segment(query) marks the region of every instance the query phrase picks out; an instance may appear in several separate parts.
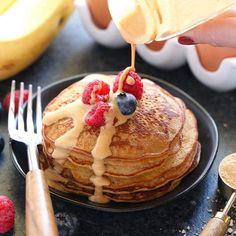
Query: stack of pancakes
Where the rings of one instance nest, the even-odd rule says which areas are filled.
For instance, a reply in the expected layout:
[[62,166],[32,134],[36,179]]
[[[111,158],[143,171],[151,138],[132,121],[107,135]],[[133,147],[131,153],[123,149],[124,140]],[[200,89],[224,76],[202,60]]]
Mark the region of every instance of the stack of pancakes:
[[[104,175],[110,180],[110,186],[103,186],[103,192],[105,196],[114,201],[121,202],[140,202],[156,198],[163,195],[172,190],[178,185],[183,177],[197,166],[199,159],[200,145],[198,141],[198,132],[196,119],[192,112],[186,108],[184,103],[179,99],[173,96],[153,82],[143,79],[144,87],[144,91],[142,99],[138,102],[138,106],[136,112],[126,123],[116,127],[116,132],[112,140],[110,147],[113,154],[105,159],[105,163],[106,171]],[[43,156],[41,163],[46,172],[49,186],[60,191],[75,193],[90,196],[94,194],[94,187],[89,178],[93,175],[92,165],[93,159],[91,152],[95,145],[100,129],[95,127],[85,125],[77,140],[77,144],[72,149],[62,162],[53,158],[52,154],[55,148],[55,140],[73,128],[73,121],[70,117],[66,117],[48,126],[43,125]],[[86,79],[71,85],[63,91],[48,104],[45,110],[44,115],[59,108],[80,98],[86,84]],[[111,84],[113,80],[113,76],[101,76],[102,80]]]

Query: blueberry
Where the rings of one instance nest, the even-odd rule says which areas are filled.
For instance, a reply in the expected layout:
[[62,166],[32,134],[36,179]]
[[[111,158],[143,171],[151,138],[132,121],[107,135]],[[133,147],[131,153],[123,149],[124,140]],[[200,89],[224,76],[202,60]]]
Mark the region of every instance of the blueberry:
[[124,115],[130,115],[134,113],[136,109],[137,105],[137,101],[134,95],[133,95],[129,93],[120,93],[117,97],[117,102],[120,112]]
[[0,136],[0,154],[3,150],[5,145],[5,141],[4,141],[3,137]]

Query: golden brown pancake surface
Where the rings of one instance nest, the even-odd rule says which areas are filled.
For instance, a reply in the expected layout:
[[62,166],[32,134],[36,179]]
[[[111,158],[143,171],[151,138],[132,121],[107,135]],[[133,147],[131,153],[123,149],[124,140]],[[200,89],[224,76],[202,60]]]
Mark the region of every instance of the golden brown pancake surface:
[[[184,115],[182,104],[179,104],[172,96],[155,84],[144,80],[144,86],[145,88],[143,96],[133,117],[124,124],[116,127],[116,132],[110,146],[113,154],[111,158],[131,159],[132,158],[136,159],[140,157],[152,154],[158,155],[168,151],[171,143],[183,126],[185,113]],[[78,81],[58,95],[45,109],[45,113],[56,110],[63,105],[70,103],[79,98],[81,95],[85,85],[85,81]],[[90,153],[95,145],[99,133],[99,129],[90,126],[86,126],[78,138],[77,143],[74,149]],[[53,143],[59,137],[73,127],[72,121],[69,117],[56,122],[50,126],[44,126],[43,134],[46,141]],[[113,77],[107,76],[101,76],[102,80],[111,84],[113,81]],[[87,79],[87,82],[93,80],[93,75]]]

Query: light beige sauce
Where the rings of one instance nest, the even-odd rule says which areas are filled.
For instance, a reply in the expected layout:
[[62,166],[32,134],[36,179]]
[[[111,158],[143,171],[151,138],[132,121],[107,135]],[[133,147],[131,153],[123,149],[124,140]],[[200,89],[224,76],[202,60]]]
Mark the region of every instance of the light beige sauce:
[[101,84],[99,82],[99,84],[94,86],[93,89],[92,94],[91,92],[91,96],[90,103],[93,104],[96,102],[96,96],[95,91],[97,91],[101,88]]
[[119,93],[122,92],[123,85],[128,74],[131,69],[131,67],[127,67],[123,72],[121,76],[120,77],[119,81],[118,90],[117,92]]
[[135,44],[131,44],[131,68],[134,72],[135,70],[135,66],[136,52],[136,45]]
[[207,21],[213,17],[221,14],[236,4],[236,0],[216,0],[218,1],[210,0],[159,0],[131,0],[127,1],[109,0],[109,8],[113,20],[126,41],[129,43],[147,43],[156,39],[160,40],[164,37],[172,38],[182,33],[198,25]]
[[77,139],[83,129],[84,125],[83,118],[87,111],[88,111],[88,106],[84,105],[81,100],[76,100],[76,101],[58,109],[58,110],[51,112],[46,114],[43,119],[43,123],[46,125],[50,125],[66,117],[71,117],[73,120],[74,127],[55,141],[55,148],[52,154],[52,157],[56,159],[59,163],[63,163],[68,155],[70,151],[76,144]]
[[[112,140],[113,136],[115,133],[115,127],[124,123],[133,115],[125,116],[121,114],[117,105],[115,97],[118,93],[122,92],[123,84],[130,70],[135,70],[135,45],[132,45],[131,49],[131,66],[126,68],[121,76],[119,81],[118,90],[115,94],[111,93],[110,99],[109,103],[110,107],[109,111],[105,115],[106,125],[100,128],[100,133],[98,137],[95,145],[91,153],[94,159],[92,166],[93,174],[89,180],[94,184],[95,188],[94,194],[89,198],[91,201],[99,203],[106,203],[110,201],[103,193],[103,187],[109,185],[110,181],[104,174],[106,170],[104,162],[105,158],[109,157],[112,153],[110,147]],[[61,107],[57,110],[46,114],[43,119],[43,123],[46,125],[51,125],[56,122],[63,118],[68,117],[72,118],[74,127],[66,133],[59,137],[55,142],[55,148],[51,156],[56,159],[59,163],[63,163],[68,156],[71,150],[76,144],[77,140],[85,125],[84,118],[87,112],[91,109],[93,105],[86,105],[79,99],[63,107]],[[101,80],[101,75],[93,75],[93,79]],[[134,84],[135,82],[132,78],[128,78],[128,84]],[[92,92],[91,97],[91,101],[95,101],[95,96]],[[117,121],[115,125],[113,124],[115,117]],[[96,87],[93,91],[94,91],[98,88]]]
[[[115,127],[124,123],[132,116],[123,116],[120,112],[115,101],[116,94],[122,92],[123,84],[130,70],[135,70],[135,49],[136,49],[135,45],[131,45],[131,66],[125,69],[120,77],[118,87],[118,91],[111,96],[111,100],[110,105],[111,107],[109,111],[106,115],[106,125],[100,128],[100,133],[95,146],[92,151],[92,155],[94,159],[92,167],[94,174],[89,180],[94,184],[95,188],[94,195],[88,198],[92,201],[100,203],[105,203],[109,202],[109,199],[103,195],[103,186],[107,186],[111,183],[108,178],[103,176],[106,170],[104,162],[105,158],[109,157],[112,153],[110,149],[110,145],[112,141],[113,136],[115,133]],[[114,121],[115,117],[118,120],[114,127]],[[130,84],[136,82],[131,80]]]
[[235,189],[236,189],[236,154],[232,154],[222,159],[224,160],[220,163],[219,170],[219,174],[223,181],[232,188]]
[[118,90],[119,93],[122,92],[123,85],[124,81],[126,78],[130,70],[136,71],[135,70],[135,60],[136,50],[136,46],[135,44],[131,44],[131,66],[126,68],[123,72],[121,76],[120,77],[119,81]]
[[130,85],[134,85],[135,84],[135,80],[130,76],[128,76],[126,80],[126,83]]
[[104,159],[112,154],[110,147],[113,135],[115,134],[115,128],[113,125],[113,121],[115,117],[115,114],[113,110],[113,109],[112,105],[111,108],[107,114],[106,115],[106,125],[100,128],[100,133],[95,146],[92,151],[92,156],[94,157],[94,161],[92,167],[94,174],[90,179],[90,180],[94,185],[95,186],[95,190],[94,195],[89,198],[92,201],[102,203],[106,203],[110,200],[103,195],[103,186],[107,186],[111,183],[110,182],[108,178],[103,176],[106,170],[104,162]]

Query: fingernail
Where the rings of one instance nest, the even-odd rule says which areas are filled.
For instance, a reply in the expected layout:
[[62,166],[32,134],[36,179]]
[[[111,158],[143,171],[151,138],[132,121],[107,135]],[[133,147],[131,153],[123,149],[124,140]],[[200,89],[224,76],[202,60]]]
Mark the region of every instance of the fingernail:
[[190,38],[185,36],[182,36],[178,38],[178,42],[181,44],[186,45],[194,45],[195,44],[194,40]]

